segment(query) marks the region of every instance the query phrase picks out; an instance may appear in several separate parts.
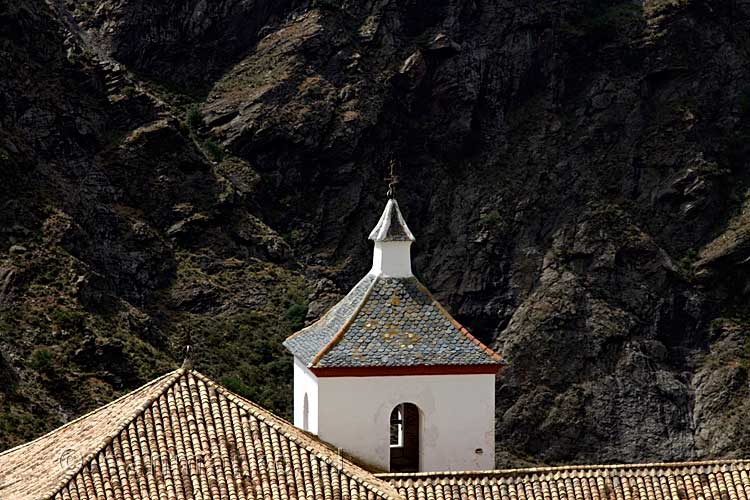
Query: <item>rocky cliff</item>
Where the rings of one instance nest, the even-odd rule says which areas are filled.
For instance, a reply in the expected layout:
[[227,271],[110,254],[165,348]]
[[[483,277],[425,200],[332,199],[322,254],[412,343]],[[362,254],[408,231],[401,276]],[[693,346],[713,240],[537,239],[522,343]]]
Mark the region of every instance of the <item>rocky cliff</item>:
[[552,1],[472,0],[196,0],[152,2],[141,0],[0,0],[0,173],[0,448],[19,444],[178,364],[184,344],[193,344],[199,367],[233,389],[283,414],[289,413],[291,367],[279,341],[339,298],[369,266],[367,235],[383,206],[385,164],[392,155],[401,161],[398,199],[416,236],[415,270],[460,321],[507,358],[497,391],[497,464],[651,461],[740,456],[750,454],[750,308],[750,205],[748,167],[750,144],[750,2],[743,0]]

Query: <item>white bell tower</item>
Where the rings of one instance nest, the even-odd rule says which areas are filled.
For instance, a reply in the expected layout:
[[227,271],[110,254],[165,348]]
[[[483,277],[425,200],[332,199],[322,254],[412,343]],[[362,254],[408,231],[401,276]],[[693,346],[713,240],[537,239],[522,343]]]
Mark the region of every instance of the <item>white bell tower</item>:
[[429,471],[484,470],[494,469],[494,420],[495,378],[501,366],[500,357],[476,339],[447,312],[411,273],[410,247],[414,240],[395,199],[390,196],[383,213],[369,239],[374,240],[373,268],[344,298],[315,323],[288,338],[284,345],[294,354],[294,424],[354,456],[371,468],[397,472]]

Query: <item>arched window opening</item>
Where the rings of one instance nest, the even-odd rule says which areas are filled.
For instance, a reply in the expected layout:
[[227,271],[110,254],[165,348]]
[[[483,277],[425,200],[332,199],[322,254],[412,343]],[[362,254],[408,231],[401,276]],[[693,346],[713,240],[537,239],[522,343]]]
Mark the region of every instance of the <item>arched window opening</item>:
[[403,404],[398,404],[392,411],[390,419],[390,448],[399,448],[403,446]]
[[394,472],[417,472],[419,468],[419,443],[420,413],[418,408],[413,403],[401,403],[392,410],[390,418],[390,470]]
[[309,401],[308,394],[305,392],[303,400],[303,430],[309,431]]

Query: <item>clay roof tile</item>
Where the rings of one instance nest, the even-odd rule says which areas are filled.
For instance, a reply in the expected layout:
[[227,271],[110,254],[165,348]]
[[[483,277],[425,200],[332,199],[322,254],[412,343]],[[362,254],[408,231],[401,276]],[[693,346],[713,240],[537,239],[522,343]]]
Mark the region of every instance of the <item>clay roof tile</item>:
[[329,500],[341,498],[340,492],[357,490],[371,500],[399,500],[399,494],[391,485],[337,455],[336,451],[268,411],[230,392],[196,371],[180,369],[163,376],[109,404],[67,424],[36,440],[0,454],[0,498],[15,500],[85,498],[109,498],[127,500],[157,499],[162,500],[267,498],[271,500],[302,498]]

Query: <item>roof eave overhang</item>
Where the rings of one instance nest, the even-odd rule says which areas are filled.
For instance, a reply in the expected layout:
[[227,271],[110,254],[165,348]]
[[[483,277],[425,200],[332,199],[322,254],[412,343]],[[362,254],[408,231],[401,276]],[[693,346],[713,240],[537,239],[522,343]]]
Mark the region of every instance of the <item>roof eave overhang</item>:
[[387,376],[422,375],[441,375],[496,374],[502,369],[502,365],[498,363],[496,364],[454,365],[423,365],[401,366],[375,366],[353,367],[309,367],[310,371],[317,377],[364,377]]

